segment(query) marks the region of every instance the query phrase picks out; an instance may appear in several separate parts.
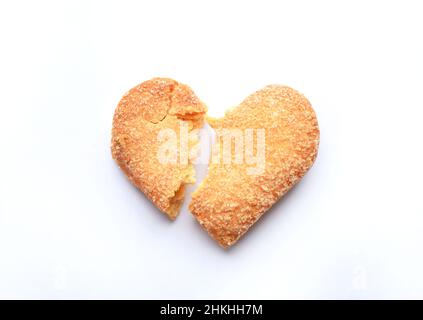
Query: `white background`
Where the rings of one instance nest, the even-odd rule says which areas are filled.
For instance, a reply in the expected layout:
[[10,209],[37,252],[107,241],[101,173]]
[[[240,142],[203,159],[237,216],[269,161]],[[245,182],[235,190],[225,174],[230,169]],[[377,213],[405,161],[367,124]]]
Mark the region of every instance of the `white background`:
[[[423,23],[421,1],[259,1],[49,1],[0,1],[0,298],[365,298],[423,298],[423,208],[422,195]],[[215,115],[237,104],[249,94],[268,84],[286,84],[304,93],[316,109],[321,130],[321,145],[316,163],[301,183],[280,202],[234,247],[226,251],[217,246],[200,227],[188,211],[186,202],[178,219],[172,223],[129,183],[112,160],[109,147],[113,112],[122,95],[134,85],[156,76],[167,76],[190,85]]]

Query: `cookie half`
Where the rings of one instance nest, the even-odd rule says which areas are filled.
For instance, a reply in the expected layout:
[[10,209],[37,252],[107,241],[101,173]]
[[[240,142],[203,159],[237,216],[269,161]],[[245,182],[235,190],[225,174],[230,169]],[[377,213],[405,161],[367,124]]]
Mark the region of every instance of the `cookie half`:
[[[232,109],[221,119],[208,119],[209,124],[218,132],[207,176],[193,194],[189,209],[204,229],[224,248],[231,246],[275,203],[302,178],[312,165],[317,155],[319,140],[319,130],[316,116],[309,102],[302,94],[286,86],[270,85],[249,96],[238,106]],[[226,137],[230,134],[230,158],[225,154],[228,150],[220,139]],[[238,147],[242,140],[242,148]]]
[[[174,80],[166,78],[154,78],[133,88],[123,96],[116,109],[113,121],[111,149],[113,158],[133,184],[140,190],[163,212],[167,214],[169,218],[175,219],[183,201],[185,183],[195,183],[195,172],[190,159],[180,157],[181,146],[187,138],[181,136],[186,130],[188,134],[193,130],[202,126],[204,115],[207,110],[205,104],[201,102],[189,87]],[[176,161],[164,161],[160,157],[167,133],[176,147]],[[184,148],[188,148],[196,141],[192,141]]]

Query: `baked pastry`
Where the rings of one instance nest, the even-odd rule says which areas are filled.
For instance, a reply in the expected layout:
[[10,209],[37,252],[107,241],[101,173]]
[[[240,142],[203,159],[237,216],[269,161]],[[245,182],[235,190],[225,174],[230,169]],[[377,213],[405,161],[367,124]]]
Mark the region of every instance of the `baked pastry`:
[[[231,246],[274,204],[303,177],[312,165],[316,157],[319,143],[319,130],[316,116],[308,100],[295,90],[284,86],[270,85],[249,96],[238,106],[229,110],[222,119],[207,118],[208,123],[217,131],[207,176],[193,194],[189,209],[204,229],[224,248]],[[120,101],[114,114],[112,134],[112,155],[126,175],[158,208],[172,219],[176,218],[184,198],[185,183],[195,183],[195,174],[190,150],[198,141],[194,133],[196,129],[202,126],[207,108],[188,86],[166,78],[154,78],[131,89]],[[167,147],[167,142],[173,142],[169,145],[170,155],[163,152],[163,146]]]
[[[195,182],[195,172],[190,159],[181,160],[179,156],[182,128],[186,128],[188,132],[201,126],[207,109],[205,105],[200,101],[189,87],[174,80],[165,78],[154,78],[133,88],[123,96],[116,109],[113,121],[111,150],[114,159],[132,183],[146,195],[158,208],[172,219],[176,218],[184,198],[184,184]],[[161,133],[175,132],[175,137],[177,161],[163,162],[160,158],[160,147],[163,146],[163,141],[159,141]],[[192,141],[188,148],[196,141]]]
[[[199,187],[193,194],[189,209],[204,229],[223,247],[231,246],[274,204],[301,179],[312,165],[317,155],[319,140],[319,130],[316,116],[309,102],[303,95],[288,87],[276,85],[270,85],[246,98],[240,105],[227,112],[222,119],[207,118],[208,123],[218,132],[211,161],[208,168],[208,174]],[[244,154],[236,153],[236,143],[231,143],[232,156],[225,159],[225,149],[220,139],[231,135],[239,138],[239,132],[244,136]],[[265,161],[250,161],[259,159],[260,152]]]

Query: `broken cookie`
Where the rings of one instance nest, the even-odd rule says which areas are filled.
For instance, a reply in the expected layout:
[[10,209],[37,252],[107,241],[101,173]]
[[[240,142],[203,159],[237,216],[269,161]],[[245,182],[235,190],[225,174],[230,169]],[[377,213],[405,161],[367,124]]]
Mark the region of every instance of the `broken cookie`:
[[[220,119],[207,118],[208,123],[215,129],[216,139],[213,145],[207,176],[193,194],[189,209],[204,229],[224,248],[231,246],[270,208],[300,180],[313,164],[317,154],[319,142],[319,130],[316,116],[308,100],[295,90],[285,86],[271,85],[250,95],[238,106],[230,110]],[[184,198],[185,184],[195,182],[191,151],[198,140],[196,129],[202,127],[207,109],[188,86],[166,78],[155,78],[132,88],[121,100],[114,114],[112,134],[112,155],[127,177],[162,211],[172,219],[176,218]]]

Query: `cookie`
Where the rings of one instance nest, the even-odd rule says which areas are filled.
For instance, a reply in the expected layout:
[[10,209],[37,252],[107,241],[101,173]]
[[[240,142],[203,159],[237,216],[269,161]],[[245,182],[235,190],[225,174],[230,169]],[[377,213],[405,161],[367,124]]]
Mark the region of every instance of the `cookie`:
[[113,158],[133,184],[140,190],[163,212],[167,214],[169,218],[175,219],[180,209],[184,196],[185,183],[195,183],[195,173],[191,161],[162,162],[160,158],[160,147],[164,144],[160,139],[162,132],[175,132],[176,142],[179,146],[181,128],[186,127],[189,132],[202,125],[207,108],[197,97],[189,87],[174,80],[165,78],[154,78],[133,88],[123,96],[116,109],[113,120],[111,148]]
[[[270,208],[300,180],[313,164],[317,155],[319,140],[319,130],[316,116],[308,100],[301,94],[287,86],[270,85],[252,94],[239,105],[229,111],[220,119],[209,118],[207,122],[218,132],[213,149],[213,154],[207,176],[193,194],[189,209],[204,229],[224,248],[231,246]],[[229,152],[234,153],[228,157],[222,139],[229,136],[230,140]],[[242,148],[238,148],[242,140]]]

